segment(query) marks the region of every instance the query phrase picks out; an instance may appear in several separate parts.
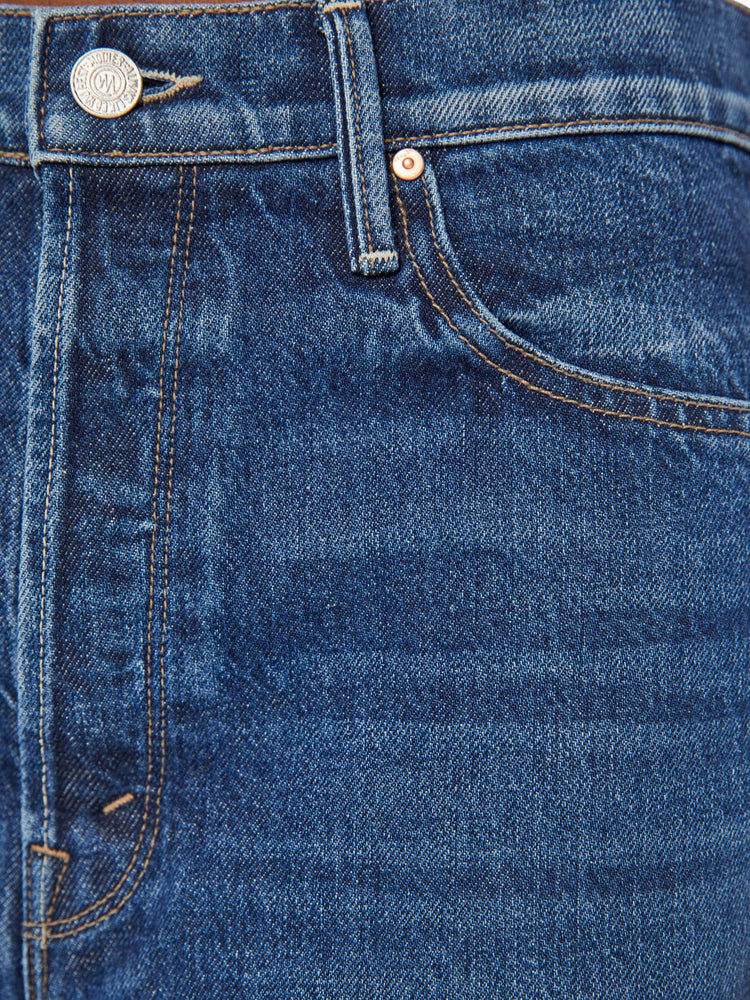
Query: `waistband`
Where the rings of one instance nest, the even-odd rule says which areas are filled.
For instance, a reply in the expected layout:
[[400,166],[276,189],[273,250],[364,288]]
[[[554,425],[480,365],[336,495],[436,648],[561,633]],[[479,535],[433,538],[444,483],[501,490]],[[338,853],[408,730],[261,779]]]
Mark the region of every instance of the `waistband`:
[[[0,155],[8,161],[35,165],[50,161],[97,164],[244,161],[336,156],[336,95],[317,3],[304,0],[256,0],[244,4],[53,8],[4,7],[0,16]],[[365,6],[375,57],[385,148],[493,141],[553,134],[624,131],[689,132],[750,149],[750,14],[723,0],[368,0]],[[162,84],[133,113],[114,119],[93,118],[75,104],[69,85],[71,67],[83,53],[98,46],[122,50]]]

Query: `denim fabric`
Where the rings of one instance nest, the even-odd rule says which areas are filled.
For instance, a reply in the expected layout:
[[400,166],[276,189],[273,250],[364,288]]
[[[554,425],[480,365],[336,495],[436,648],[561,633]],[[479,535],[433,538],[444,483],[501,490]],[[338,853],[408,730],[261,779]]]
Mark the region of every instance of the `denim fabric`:
[[[750,983],[750,14],[723,0],[371,0],[258,0],[244,4],[3,10],[0,25],[0,1000],[748,1000]],[[121,119],[95,119],[74,103],[68,80],[74,60],[97,45],[123,50],[147,77],[143,103]],[[408,144],[425,156],[422,177],[397,180],[391,155]]]

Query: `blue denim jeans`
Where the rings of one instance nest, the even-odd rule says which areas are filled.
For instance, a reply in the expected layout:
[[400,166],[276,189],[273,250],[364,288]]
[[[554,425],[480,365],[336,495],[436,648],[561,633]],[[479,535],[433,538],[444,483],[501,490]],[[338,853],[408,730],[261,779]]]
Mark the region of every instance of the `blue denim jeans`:
[[[0,37],[0,998],[10,1000],[748,1000],[750,971],[750,14],[723,0],[256,0],[242,4],[2,10]],[[145,80],[141,103],[113,119],[87,113],[70,92],[73,63],[100,46],[127,54]],[[399,178],[393,156],[407,147],[416,170]]]

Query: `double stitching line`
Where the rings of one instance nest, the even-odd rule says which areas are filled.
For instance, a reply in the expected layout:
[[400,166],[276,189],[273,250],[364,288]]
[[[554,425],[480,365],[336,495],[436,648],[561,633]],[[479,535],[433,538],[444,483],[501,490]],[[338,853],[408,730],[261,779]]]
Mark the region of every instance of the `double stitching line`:
[[597,407],[551,391],[538,386],[516,374],[505,369],[488,358],[464,336],[460,334],[460,339],[478,356],[486,363],[493,368],[530,389],[546,396],[551,399],[568,403],[597,414],[618,417],[635,421],[651,423],[670,428],[713,434],[721,434],[750,437],[750,432],[734,429],[714,428],[668,421],[643,415],[638,415]]
[[43,820],[43,840],[45,848],[49,847],[49,824],[50,820],[45,733],[45,647],[44,636],[46,601],[46,584],[50,499],[56,446],[56,428],[59,369],[59,348],[68,260],[72,226],[73,170],[71,165],[69,172],[67,215],[66,231],[59,288],[53,354],[53,382],[51,404],[51,423],[43,523],[39,629],[39,740],[42,776]]
[[[414,145],[444,138],[471,136],[490,136],[506,133],[521,135],[546,130],[574,131],[581,128],[600,126],[612,132],[632,133],[634,126],[651,126],[651,134],[681,134],[711,140],[722,141],[745,150],[750,142],[750,134],[718,124],[684,119],[654,119],[644,118],[624,120],[603,118],[568,122],[563,121],[495,127],[385,138],[385,146],[389,148],[406,143]],[[300,152],[311,152],[331,150],[336,146],[335,141],[308,145],[270,145],[265,147],[198,150],[185,148],[172,150],[139,149],[128,152],[84,149],[79,147],[45,147],[42,152],[80,153],[93,156],[128,158],[149,157],[183,157],[222,155],[260,155],[279,151]],[[0,151],[0,156],[28,161],[28,154],[21,151]],[[725,139],[717,140],[714,132],[720,133]],[[641,134],[649,134],[646,129],[641,129]],[[39,137],[43,143],[43,131]]]
[[341,13],[347,37],[349,59],[355,102],[355,110],[356,128],[355,137],[357,152],[357,163],[361,186],[366,226],[368,252],[373,252],[366,184],[362,161],[361,138],[360,104],[352,41],[346,10],[342,10]]
[[[92,912],[116,895],[133,869],[144,840],[150,809],[151,785],[153,774],[153,712],[151,700],[151,687],[153,632],[153,584],[155,561],[155,543],[157,527],[155,500],[151,547],[146,664],[148,731],[148,774],[142,826],[130,862],[117,884],[104,896],[81,911],[64,918],[39,922],[30,921],[24,926],[43,930],[41,936],[34,934],[27,935],[36,940],[70,937],[98,924],[120,910],[135,892],[150,863],[159,830],[166,757],[165,700],[165,654],[169,575],[169,550],[173,481],[179,357],[190,249],[195,213],[198,168],[194,166],[190,215],[186,239],[172,379],[169,465],[165,515],[165,533],[163,567],[163,592],[159,657],[160,719],[160,770],[157,790],[154,827],[144,862],[126,894],[105,912],[85,923],[67,930],[49,932],[47,928],[69,924]],[[167,311],[165,317],[160,366],[160,394],[154,480],[154,498],[158,495],[161,429],[164,407],[164,375],[167,332],[172,301],[174,266],[183,192],[183,168],[180,168],[180,182],[177,213],[170,265]]]
[[531,360],[564,376],[585,383],[619,392],[643,396],[650,399],[706,409],[716,409],[746,413],[750,416],[750,406],[694,400],[686,397],[668,395],[635,387],[617,385],[604,378],[596,378],[570,371],[509,340],[492,327],[476,308],[459,283],[439,246],[427,184],[422,176],[422,181],[433,243],[443,267],[456,291],[479,321],[488,329],[508,348]]
[[[42,535],[42,557],[40,589],[38,689],[39,704],[38,725],[38,740],[40,752],[43,811],[43,848],[40,852],[42,856],[41,886],[44,887],[49,839],[50,818],[45,727],[45,628],[47,567],[50,503],[57,434],[57,401],[59,374],[59,350],[64,298],[72,227],[73,171],[72,165],[69,169],[66,230],[59,287],[53,351],[53,366],[49,448]],[[29,910],[32,915],[31,904],[32,881],[31,877],[32,855],[28,858],[27,889],[29,896]],[[30,961],[30,981],[36,994],[33,954]],[[47,936],[43,929],[41,944],[46,956]]]
[[[41,857],[44,866],[48,857],[63,863],[55,882],[55,886],[46,913],[48,919],[52,914],[66,873],[70,862],[70,854],[66,851],[58,850],[36,844],[30,844],[27,865],[27,913],[32,916],[32,871],[34,859]],[[33,940],[27,938],[25,949],[29,990],[32,1000],[37,1000],[37,983],[33,951],[34,947]],[[48,992],[49,968],[47,941],[42,939],[42,961],[41,1000],[45,1000]],[[39,891],[40,904],[43,904],[44,882],[44,870]]]
[[[450,137],[486,136],[490,138],[495,134],[512,133],[519,135],[547,131],[573,132],[577,129],[600,126],[607,131],[629,133],[638,125],[649,126],[652,134],[680,134],[716,141],[723,141],[746,151],[750,140],[750,134],[721,125],[684,119],[654,119],[644,118],[624,120],[602,118],[568,122],[552,122],[495,127],[386,138],[384,143],[388,149],[406,143],[414,145]],[[313,144],[283,144],[260,147],[198,150],[186,148],[168,150],[152,149],[135,149],[130,151],[85,149],[81,147],[44,147],[41,152],[79,153],[91,156],[137,159],[141,157],[189,157],[261,155],[276,152],[321,152],[334,149],[336,142]],[[0,151],[0,156],[28,162],[29,156],[24,151]],[[43,111],[39,145],[43,145]],[[715,132],[726,138],[716,139]],[[647,129],[640,129],[641,134],[648,134]]]
[[[27,979],[31,1000],[36,1000],[36,980],[34,948],[33,939],[27,938],[25,944],[25,952]],[[30,855],[26,863],[27,923],[33,917],[32,900],[32,859]]]
[[[195,6],[195,9],[184,9],[185,4],[180,4],[175,11],[164,11],[132,10],[121,7],[113,11],[105,13],[60,15],[49,18],[54,21],[101,20],[122,17],[172,17],[194,17],[209,14],[236,15],[274,11],[280,9],[315,9],[315,3],[311,0],[280,0],[280,2],[269,3],[258,0],[258,2],[243,6]],[[386,0],[364,0],[368,4],[388,2]]]
[[254,14],[273,11],[280,9],[314,9],[314,2],[310,0],[281,0],[275,3],[265,3],[259,0],[259,2],[239,7],[206,6],[193,9],[179,9],[172,11],[129,10],[122,8],[107,13],[89,14],[75,14],[54,16],[49,20],[59,22],[81,20],[100,20],[131,17],[143,17],[147,18],[162,17],[166,18],[193,17],[204,15],[221,14],[237,15],[250,13]]
[[[47,920],[51,919],[61,888],[66,873],[70,863],[70,855],[64,851],[50,851],[50,853],[63,862],[58,874],[52,896],[48,905],[46,915]],[[48,947],[44,946],[42,953],[42,983],[41,1000],[46,1000],[48,995],[49,973],[49,952]]]
[[40,113],[40,146],[44,146],[44,130],[48,84],[49,58],[49,52],[51,36],[51,22],[45,25],[44,33],[45,37],[44,52],[44,61],[43,84],[42,97]]
[[[149,579],[149,600],[146,655],[146,682],[148,729],[148,757],[145,802],[142,827],[131,860],[118,883],[102,898],[76,915],[81,916],[93,911],[113,896],[123,884],[135,863],[143,841],[149,809],[149,802],[152,771],[152,716],[151,693],[151,661],[155,552],[157,525],[157,502],[160,466],[160,451],[161,429],[164,399],[164,371],[167,334],[171,309],[174,267],[181,212],[183,189],[183,168],[180,168],[180,178],[175,225],[171,253],[167,301],[163,329],[159,381],[160,393],[157,422],[154,476],[152,520]],[[41,926],[37,923],[31,926]]]
[[[709,428],[704,426],[667,421],[644,415],[631,414],[594,406],[544,388],[501,366],[491,360],[470,341],[453,322],[435,298],[417,261],[411,242],[405,205],[401,197],[398,182],[394,179],[397,201],[401,214],[405,244],[419,281],[431,304],[446,323],[471,350],[483,361],[497,371],[531,390],[556,401],[564,402],[600,415],[617,417],[634,421],[651,423],[670,428],[714,434],[723,434],[750,438],[750,432],[728,428]],[[673,403],[689,402],[683,399],[666,397]],[[728,405],[721,408],[746,410],[745,408]],[[721,406],[721,404],[705,404],[695,403],[696,406]],[[535,355],[527,354],[531,360],[540,361]],[[605,387],[623,389],[604,383]],[[483,318],[479,317],[485,325],[489,326]],[[436,250],[440,253],[439,246],[435,243]],[[433,229],[433,243],[435,238]]]
[[246,149],[223,149],[201,150],[182,149],[174,150],[158,150],[144,149],[127,152],[117,150],[113,151],[93,150],[70,147],[46,147],[43,152],[81,153],[86,155],[108,157],[120,157],[135,158],[144,156],[153,157],[188,157],[222,155],[249,155],[262,154],[280,151],[303,152],[309,152],[326,150],[335,148],[336,142],[330,142],[321,144],[307,145],[276,145]]
[[629,129],[635,126],[644,125],[659,127],[686,127],[692,129],[702,129],[720,132],[747,142],[750,138],[750,134],[724,125],[686,119],[643,117],[626,119],[606,118],[592,118],[567,121],[558,121],[535,123],[524,123],[502,126],[485,126],[464,130],[439,132],[408,136],[390,137],[386,142],[394,144],[426,142],[443,138],[454,138],[524,132],[560,129],[565,130],[598,126]]

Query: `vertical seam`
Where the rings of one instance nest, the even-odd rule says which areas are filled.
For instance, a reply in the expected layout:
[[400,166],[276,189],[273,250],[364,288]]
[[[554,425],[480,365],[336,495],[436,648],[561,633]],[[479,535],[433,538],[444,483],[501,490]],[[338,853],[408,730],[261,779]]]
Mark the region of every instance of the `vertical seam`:
[[63,880],[69,864],[69,860],[65,860],[63,863],[57,878],[55,887],[47,911],[47,917],[50,918],[53,911],[59,895]]
[[[70,863],[70,857],[68,854],[64,859],[60,870],[57,877],[55,886],[47,909],[46,916],[42,919],[50,920],[54,911],[55,906],[60,893],[64,878]],[[46,942],[42,952],[43,966],[41,996],[41,1000],[47,1000],[49,989],[49,948]]]
[[[164,376],[167,334],[170,320],[174,282],[174,269],[181,216],[183,192],[184,167],[180,166],[176,218],[171,251],[167,301],[162,337],[159,384],[160,395],[157,426],[154,467],[154,482],[152,516],[153,520],[150,555],[148,624],[145,662],[148,727],[148,757],[146,789],[143,818],[140,832],[129,863],[116,885],[105,895],[79,912],[69,917],[46,922],[51,925],[70,922],[93,911],[117,893],[129,875],[136,861],[142,845],[148,820],[151,779],[153,772],[152,745],[153,737],[153,722],[151,692],[152,631],[154,600],[154,577],[157,527],[157,505],[159,478],[161,429],[164,406]],[[44,921],[40,924],[29,921],[31,927],[40,926],[44,937],[46,925]]]
[[161,456],[161,436],[164,405],[164,377],[168,328],[171,315],[174,280],[174,269],[181,215],[184,179],[184,169],[181,165],[179,172],[179,182],[177,206],[170,260],[167,301],[163,326],[159,375],[159,402],[156,433],[152,504],[152,527],[149,563],[149,601],[147,615],[147,636],[145,662],[145,679],[147,698],[147,775],[142,822],[137,841],[127,867],[117,884],[107,895],[77,916],[90,912],[117,892],[127,878],[136,862],[144,840],[150,807],[151,785],[153,773],[153,712],[151,688],[152,675],[154,589],[156,540],[158,523],[157,511]]
[[39,663],[39,737],[42,771],[42,790],[44,814],[43,827],[43,841],[46,848],[48,846],[49,804],[47,778],[46,747],[44,729],[44,656],[45,652],[44,641],[48,532],[50,501],[56,439],[57,396],[59,372],[59,344],[62,321],[62,313],[72,221],[73,169],[71,165],[69,173],[67,217],[66,233],[59,289],[53,355],[53,384],[51,406],[51,424],[43,525],[39,639],[40,650]]
[[[47,752],[45,736],[45,645],[44,641],[46,597],[47,558],[50,503],[56,441],[57,399],[59,372],[59,348],[72,221],[73,167],[69,166],[69,173],[66,231],[59,287],[53,355],[53,380],[51,406],[51,421],[47,478],[44,507],[42,542],[42,560],[40,588],[39,643],[39,715],[38,719],[43,809],[43,843],[46,848],[49,844],[49,823],[50,819],[47,766]],[[43,886],[47,858],[43,855],[41,879]],[[46,949],[46,931],[42,932],[42,950]]]
[[143,870],[148,866],[160,826],[162,796],[164,784],[166,757],[165,653],[169,583],[169,551],[175,446],[178,384],[181,339],[192,233],[194,225],[197,185],[197,166],[194,164],[191,209],[186,240],[184,264],[177,327],[175,341],[175,355],[173,376],[169,466],[165,518],[164,562],[163,575],[163,596],[160,653],[160,716],[161,760],[160,777],[156,805],[155,822],[147,861]]
[[[35,940],[27,937],[25,952],[26,956],[27,976],[30,996],[31,1000],[36,1000],[37,995],[36,990],[35,955]],[[32,855],[27,858],[26,866],[27,916],[29,920],[33,919],[32,896]]]
[[357,151],[357,165],[360,178],[364,209],[368,251],[373,251],[365,177],[362,161],[362,153],[360,139],[361,134],[360,111],[360,106],[351,34],[346,13],[343,9],[341,13],[347,36],[349,60],[355,101],[355,139]]
[[[155,822],[145,861],[135,878],[133,884],[124,896],[108,910],[94,919],[76,927],[48,935],[50,939],[59,939],[72,936],[99,924],[120,910],[136,891],[150,863],[159,829],[162,797],[164,784],[166,755],[165,698],[165,640],[168,599],[168,574],[169,532],[173,476],[179,353],[191,240],[194,224],[197,186],[197,166],[194,166],[191,210],[186,240],[181,293],[181,302],[176,335],[175,360],[173,371],[172,404],[172,415],[170,435],[170,463],[166,504],[163,600],[160,652],[161,759],[159,784],[157,788]],[[87,910],[61,921],[67,923],[96,908],[96,904]],[[41,938],[31,934],[37,941]]]
[[43,89],[40,113],[40,147],[44,147],[44,128],[48,82],[48,76],[49,62],[48,60],[52,25],[51,21],[45,25],[44,67],[43,78]]
[[[35,844],[30,844],[26,867],[27,916],[33,916],[33,862],[35,858],[42,857],[43,867],[48,857],[53,857],[63,862],[62,867],[57,877],[54,891],[47,909],[47,916],[52,912],[60,890],[61,884],[70,862],[69,852],[52,849]],[[30,1000],[37,1000],[37,988],[40,982],[36,974],[35,964],[34,940],[26,940],[25,945],[25,954]],[[40,1000],[45,1000],[48,992],[49,968],[48,943],[45,938],[37,938],[41,943],[42,953],[41,957],[42,965]],[[40,883],[39,896],[40,917],[44,921],[44,883]]]

